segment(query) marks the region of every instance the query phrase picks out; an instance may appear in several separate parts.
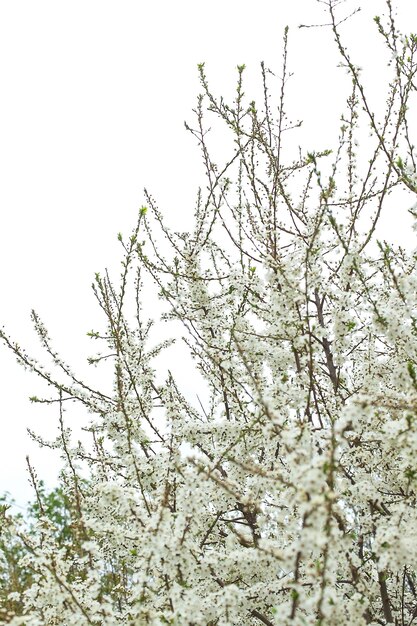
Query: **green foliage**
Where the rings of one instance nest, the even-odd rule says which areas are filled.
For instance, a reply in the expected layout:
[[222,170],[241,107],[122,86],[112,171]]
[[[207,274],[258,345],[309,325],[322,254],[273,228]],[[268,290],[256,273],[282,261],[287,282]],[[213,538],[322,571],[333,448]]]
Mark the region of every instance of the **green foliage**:
[[[27,565],[23,565],[22,559],[27,553],[27,548],[22,540],[15,532],[16,528],[12,523],[9,512],[13,502],[7,495],[0,498],[0,618],[0,623],[7,620],[13,615],[20,615],[22,612],[22,602],[16,597],[10,597],[10,594],[21,594],[24,590],[29,588],[33,582],[31,569]],[[22,514],[13,514],[15,524],[20,524],[22,520]]]
[[44,484],[41,480],[38,486],[38,499],[30,503],[28,507],[28,517],[30,525],[32,531],[34,525],[44,516],[52,523],[56,530],[56,538],[59,546],[73,542],[74,538],[74,528],[72,522],[73,515],[72,510],[73,506],[69,497],[66,495],[61,487],[56,488],[50,491],[46,491]]

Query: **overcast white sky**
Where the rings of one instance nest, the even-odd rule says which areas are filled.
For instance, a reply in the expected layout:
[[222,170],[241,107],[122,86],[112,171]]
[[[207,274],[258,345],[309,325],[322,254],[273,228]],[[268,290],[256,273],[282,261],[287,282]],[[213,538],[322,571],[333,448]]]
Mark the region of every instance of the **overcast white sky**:
[[[119,253],[116,232],[130,233],[143,200],[143,186],[149,189],[172,224],[187,224],[200,178],[198,149],[182,123],[191,119],[198,88],[196,65],[203,60],[215,91],[228,94],[236,82],[235,65],[247,64],[247,94],[258,78],[260,60],[279,73],[283,27],[290,25],[290,70],[296,72],[289,89],[295,117],[306,119],[303,144],[312,149],[336,134],[343,100],[339,92],[345,77],[336,67],[338,61],[328,29],[297,29],[298,24],[323,22],[322,6],[314,0],[211,0],[205,3],[194,0],[70,0],[15,0],[0,3],[0,196],[1,218],[0,241],[0,323],[26,347],[35,346],[28,313],[34,307],[45,321],[57,347],[72,365],[85,373],[84,360],[90,349],[85,336],[100,318],[90,287],[95,271],[118,267]],[[52,486],[59,466],[52,453],[37,450],[25,435],[28,426],[42,433],[52,433],[56,423],[55,412],[31,405],[26,398],[41,391],[37,381],[18,367],[11,355],[0,346],[0,493],[8,489],[21,505],[30,497],[24,458],[29,452],[40,476]],[[368,32],[376,31],[371,16],[384,12],[384,0],[360,0],[348,3],[351,8],[361,5],[364,10],[350,25],[348,38],[357,62],[363,65],[378,99],[377,77],[372,75],[380,54]],[[417,9],[411,0],[397,0],[399,25],[417,32]],[[387,217],[387,229],[394,236],[404,234],[403,210]]]

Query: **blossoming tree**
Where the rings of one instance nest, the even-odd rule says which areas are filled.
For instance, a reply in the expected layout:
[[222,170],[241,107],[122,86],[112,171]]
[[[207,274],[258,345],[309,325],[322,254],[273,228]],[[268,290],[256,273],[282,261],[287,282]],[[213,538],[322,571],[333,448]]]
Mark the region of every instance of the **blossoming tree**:
[[[56,366],[49,372],[1,330],[1,337],[21,363],[41,376],[55,392],[44,401],[58,403],[60,432],[56,443],[66,461],[61,480],[71,518],[71,530],[66,541],[45,511],[33,468],[29,467],[38,502],[37,531],[27,535],[24,524],[4,515],[26,548],[23,564],[31,569],[31,583],[21,596],[22,614],[5,617],[13,626],[75,625],[226,626],[412,624],[417,617],[417,454],[417,255],[377,239],[377,224],[391,191],[403,189],[403,201],[417,192],[415,156],[409,129],[410,106],[415,90],[417,37],[398,34],[390,0],[386,4],[386,17],[374,20],[390,56],[385,113],[381,119],[370,108],[359,68],[354,64],[341,36],[340,0],[324,0],[338,51],[353,88],[347,101],[336,149],[285,158],[292,125],[285,111],[288,30],[285,34],[277,118],[272,113],[268,68],[262,65],[263,105],[246,101],[243,91],[244,66],[239,66],[235,99],[229,104],[212,94],[203,64],[199,66],[202,90],[197,102],[195,123],[187,126],[201,148],[208,188],[198,193],[193,227],[186,234],[169,230],[149,193],[131,238],[118,237],[124,250],[123,270],[117,286],[108,275],[96,275],[93,291],[106,319],[105,329],[89,334],[108,348],[90,362],[112,362],[115,387],[107,394],[81,381],[55,351],[43,323],[33,311],[32,318],[41,343]],[[182,390],[173,371],[160,383],[155,364],[163,370],[163,353],[173,349],[170,341],[152,342],[153,324],[143,312],[142,283],[151,277],[166,307],[162,317],[182,328],[184,343],[196,366],[196,401]],[[75,399],[90,412],[85,441],[75,443],[65,422],[64,406],[67,399]],[[209,118],[221,123],[231,138],[230,153],[214,162],[207,136]],[[361,144],[360,159],[356,145],[367,126],[372,136]]]

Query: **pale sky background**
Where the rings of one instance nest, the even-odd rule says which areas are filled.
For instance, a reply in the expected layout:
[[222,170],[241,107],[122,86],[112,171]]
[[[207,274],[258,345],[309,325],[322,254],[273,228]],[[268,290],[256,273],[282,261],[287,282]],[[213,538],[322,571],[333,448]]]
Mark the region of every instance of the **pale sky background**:
[[[185,229],[193,208],[198,184],[202,182],[198,147],[184,128],[184,120],[190,121],[199,89],[196,64],[205,60],[208,78],[217,94],[230,94],[236,82],[236,64],[247,64],[246,94],[259,83],[260,60],[279,74],[283,28],[289,24],[289,70],[295,73],[288,87],[294,118],[306,120],[299,142],[309,149],[321,148],[337,136],[347,79],[336,67],[339,61],[328,29],[297,29],[298,23],[323,23],[323,7],[314,0],[211,0],[203,3],[197,0],[72,0],[0,1],[0,196],[1,218],[0,241],[0,322],[23,345],[37,353],[29,316],[32,307],[44,320],[61,354],[82,374],[89,371],[84,361],[94,347],[85,335],[102,320],[90,287],[95,272],[108,268],[119,272],[120,246],[115,238],[119,231],[129,235],[144,199],[142,188],[147,186],[171,224]],[[39,475],[52,487],[60,465],[53,453],[38,449],[25,434],[27,426],[52,438],[55,434],[56,410],[30,404],[27,397],[47,390],[17,365],[12,355],[0,345],[0,494],[8,489],[22,507],[31,496],[24,458],[29,453]],[[381,60],[372,17],[385,11],[384,0],[357,0],[344,8],[360,6],[364,9],[348,26],[346,34],[355,61],[362,66],[375,102],[381,97],[374,69]],[[409,237],[405,205],[385,217],[384,228],[393,238]],[[417,6],[409,0],[397,0],[399,27],[417,32]]]

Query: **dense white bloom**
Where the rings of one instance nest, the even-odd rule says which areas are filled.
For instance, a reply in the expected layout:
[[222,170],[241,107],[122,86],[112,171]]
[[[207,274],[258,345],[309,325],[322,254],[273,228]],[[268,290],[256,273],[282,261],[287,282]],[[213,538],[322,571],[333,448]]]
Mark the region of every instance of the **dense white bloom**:
[[[414,87],[415,64],[407,56],[415,47],[415,39],[405,39],[403,52],[392,52],[397,65],[388,93],[388,120],[383,131],[366,104],[357,67],[351,63],[340,37],[333,2],[327,4],[337,45],[354,83],[336,152],[303,153],[297,162],[283,162],[284,112],[282,101],[278,121],[272,118],[266,84],[264,111],[243,100],[241,66],[236,99],[230,107],[211,93],[202,65],[200,75],[204,95],[198,99],[196,131],[208,178],[206,198],[199,192],[193,229],[187,234],[170,232],[149,193],[125,252],[120,286],[97,274],[94,291],[107,322],[103,331],[90,336],[106,343],[106,351],[91,359],[92,364],[110,361],[114,368],[113,389],[101,392],[80,381],[53,349],[47,332],[36,313],[32,315],[39,339],[61,375],[52,375],[2,332],[2,337],[19,359],[58,391],[59,435],[50,445],[61,449],[63,459],[62,488],[70,503],[68,536],[63,536],[42,508],[42,496],[37,492],[40,510],[36,527],[29,533],[19,529],[33,577],[21,600],[24,616],[9,616],[13,626],[85,625],[172,626],[355,626],[412,622],[417,612],[417,455],[417,256],[382,242],[373,246],[376,225],[389,189],[403,185],[415,194],[417,181],[414,169],[396,158],[409,149],[406,99]],[[181,335],[200,377],[180,384],[181,356],[174,370],[165,367],[164,355],[174,347],[143,318],[142,288],[146,276],[156,282],[172,334]],[[206,141],[206,104],[210,115],[219,117],[234,134],[233,151],[221,168],[212,162]],[[86,442],[73,444],[62,406],[68,397],[82,402],[89,414]],[[376,144],[357,143],[362,114],[367,116]],[[369,151],[371,167],[361,172],[352,146]],[[133,276],[133,312],[128,309],[129,277]],[[389,47],[393,34],[379,28]],[[286,88],[285,61],[281,89]]]

